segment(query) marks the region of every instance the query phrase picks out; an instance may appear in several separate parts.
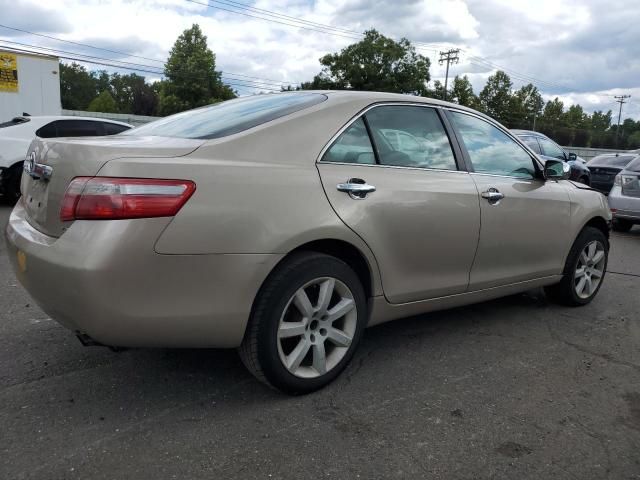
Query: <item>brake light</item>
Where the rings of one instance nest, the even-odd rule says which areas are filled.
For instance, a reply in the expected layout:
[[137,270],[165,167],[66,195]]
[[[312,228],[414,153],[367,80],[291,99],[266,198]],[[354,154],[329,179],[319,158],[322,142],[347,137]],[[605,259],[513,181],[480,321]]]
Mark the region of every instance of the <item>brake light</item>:
[[175,215],[192,195],[196,188],[195,182],[185,180],[146,179],[140,178],[84,177],[76,177],[70,182],[63,199],[60,215],[61,221],[69,221],[78,219],[105,220],[160,217],[171,216]]
[[619,174],[614,177],[614,185],[619,186],[621,186],[622,185],[621,178],[620,174]]

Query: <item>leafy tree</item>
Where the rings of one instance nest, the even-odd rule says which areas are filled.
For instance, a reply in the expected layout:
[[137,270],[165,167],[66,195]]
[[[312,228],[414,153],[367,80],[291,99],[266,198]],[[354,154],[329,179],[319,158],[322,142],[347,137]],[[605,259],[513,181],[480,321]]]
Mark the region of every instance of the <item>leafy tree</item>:
[[157,109],[158,99],[157,95],[152,86],[146,83],[144,77],[135,74],[121,75],[115,72],[110,79],[110,89],[121,113],[129,113],[139,115],[154,115]]
[[165,66],[165,75],[168,79],[163,83],[160,95],[160,113],[166,115],[236,97],[234,91],[228,86],[222,83],[221,72],[215,70],[215,54],[207,47],[207,38],[202,32],[199,25],[195,24],[190,28],[184,31],[175,42]]
[[485,86],[479,94],[479,101],[480,107],[486,114],[503,123],[508,125],[510,117],[511,97],[512,82],[510,78],[505,72],[498,70],[495,74],[489,77]]
[[453,81],[452,89],[448,97],[451,101],[464,106],[472,108],[478,108],[478,99],[474,92],[471,83],[466,75],[462,77],[456,76]]
[[508,123],[510,127],[515,128],[532,129],[534,124],[534,120],[541,115],[544,104],[542,97],[537,88],[530,83],[522,87],[512,95]]
[[546,103],[541,120],[542,130],[546,132],[553,132],[554,129],[564,126],[564,104],[557,96],[555,99]]
[[312,81],[303,84],[301,88],[347,89],[404,93],[419,95],[427,95],[427,83],[430,79],[429,70],[430,62],[428,58],[416,53],[415,49],[409,41],[404,38],[397,42],[372,29],[364,32],[364,39],[346,47],[339,52],[326,55],[319,60],[324,69]]
[[87,110],[91,112],[118,113],[118,110],[116,102],[110,93],[105,89],[100,95],[90,102]]
[[606,114],[601,111],[595,111],[591,116],[591,129],[597,131],[603,132],[607,130],[611,125],[612,113],[610,109]]
[[438,80],[437,79],[434,83],[433,90],[428,90],[427,95],[428,96],[432,98],[434,98],[442,100],[445,98],[445,91],[444,84]]
[[89,104],[97,95],[95,79],[93,75],[87,71],[85,67],[74,62],[69,65],[62,63],[60,65],[60,83],[62,108],[73,110],[81,110],[86,109]]
[[627,140],[627,148],[630,149],[636,149],[640,148],[640,130],[634,132],[630,135],[629,136]]

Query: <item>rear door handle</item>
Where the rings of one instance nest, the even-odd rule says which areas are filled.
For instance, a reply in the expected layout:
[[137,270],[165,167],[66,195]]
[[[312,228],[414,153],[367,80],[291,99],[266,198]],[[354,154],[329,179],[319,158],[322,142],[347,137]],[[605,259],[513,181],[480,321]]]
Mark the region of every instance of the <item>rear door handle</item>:
[[504,195],[495,188],[490,188],[486,191],[481,193],[482,198],[487,199],[490,204],[494,205],[498,204],[500,200],[504,199]]
[[352,199],[360,200],[365,199],[366,195],[375,191],[376,191],[376,187],[372,185],[368,184],[363,180],[358,178],[351,178],[345,183],[341,183],[337,185],[337,191],[348,193]]

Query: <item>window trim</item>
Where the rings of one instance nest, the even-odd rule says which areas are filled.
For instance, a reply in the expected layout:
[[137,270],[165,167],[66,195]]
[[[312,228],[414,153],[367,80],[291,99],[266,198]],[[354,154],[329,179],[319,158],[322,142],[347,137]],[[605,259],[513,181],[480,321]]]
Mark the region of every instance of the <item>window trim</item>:
[[469,172],[470,174],[506,178],[517,179],[523,181],[529,181],[544,180],[542,172],[542,166],[536,154],[531,151],[519,138],[497,122],[487,117],[460,109],[448,107],[443,109],[448,118],[452,112],[468,115],[489,124],[505,134],[524,150],[525,153],[531,158],[535,171],[533,178],[527,178],[519,176],[494,174],[483,172],[476,172],[471,161],[470,156],[467,150],[466,146],[462,140],[461,134],[450,117],[449,122],[456,135],[461,150]]
[[[342,165],[404,169],[423,171],[450,172],[457,173],[468,173],[468,168],[458,144],[457,138],[443,111],[443,106],[428,103],[416,102],[386,101],[381,101],[370,104],[359,111],[342,126],[331,138],[321,150],[316,160],[316,164],[323,164]],[[426,167],[401,166],[393,165],[385,165],[380,163],[377,146],[371,132],[369,124],[366,118],[366,113],[375,108],[385,106],[405,106],[427,108],[433,109],[436,113],[449,140],[456,166],[455,170]],[[322,160],[326,151],[330,149],[337,140],[352,124],[356,122],[359,118],[363,119],[371,142],[376,160],[376,164],[361,164],[342,162],[326,162]]]

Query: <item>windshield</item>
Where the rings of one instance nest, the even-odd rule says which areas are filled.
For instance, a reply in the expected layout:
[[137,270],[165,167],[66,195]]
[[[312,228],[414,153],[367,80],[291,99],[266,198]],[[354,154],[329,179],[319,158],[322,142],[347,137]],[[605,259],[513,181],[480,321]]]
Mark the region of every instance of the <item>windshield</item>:
[[217,138],[237,133],[289,114],[293,113],[325,101],[327,97],[321,94],[313,93],[283,93],[279,94],[265,94],[239,98],[184,112],[161,119],[123,133],[123,135],[150,136],[160,136],[207,139]]
[[625,170],[631,171],[633,172],[640,173],[640,156],[639,156],[629,164],[626,166]]
[[617,167],[625,167],[629,162],[635,158],[635,155],[619,155],[621,156],[599,157],[595,157],[590,163],[590,165],[597,165]]

